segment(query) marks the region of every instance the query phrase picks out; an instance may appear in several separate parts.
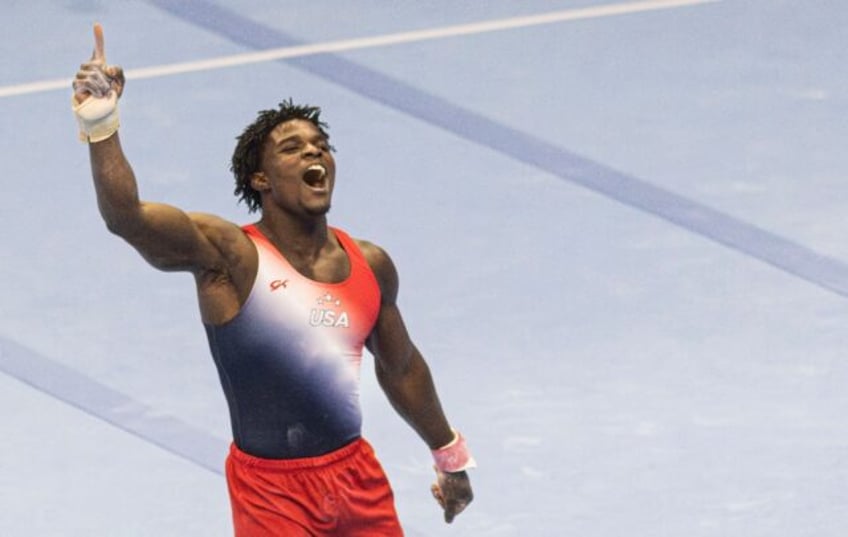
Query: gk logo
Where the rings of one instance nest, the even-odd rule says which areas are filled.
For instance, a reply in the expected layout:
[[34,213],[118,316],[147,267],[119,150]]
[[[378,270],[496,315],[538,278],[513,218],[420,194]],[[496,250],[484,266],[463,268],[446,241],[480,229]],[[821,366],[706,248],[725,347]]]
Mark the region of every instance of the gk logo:
[[286,279],[284,280],[273,280],[270,284],[270,289],[271,291],[275,291],[282,288],[282,289],[286,289],[289,281],[290,280]]

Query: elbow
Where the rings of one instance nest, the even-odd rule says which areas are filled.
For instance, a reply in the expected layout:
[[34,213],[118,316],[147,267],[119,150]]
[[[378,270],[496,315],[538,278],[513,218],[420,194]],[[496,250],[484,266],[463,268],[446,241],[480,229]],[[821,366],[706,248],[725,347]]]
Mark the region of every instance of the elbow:
[[132,235],[131,228],[124,219],[108,217],[104,215],[104,222],[108,231],[114,235],[121,237],[125,239]]
[[124,218],[110,218],[104,217],[104,222],[108,231],[114,235],[133,245],[137,243],[142,228],[138,221]]
[[411,353],[406,358],[389,361],[381,360],[377,362],[377,373],[378,379],[383,387],[396,386],[402,386],[408,383],[416,383],[420,381],[422,373],[425,376],[429,374],[426,365],[417,353]]
[[140,211],[124,210],[115,210],[101,206],[100,209],[101,216],[108,231],[113,234],[128,240],[137,233],[140,227],[141,219]]
[[123,228],[118,221],[104,217],[104,222],[107,230],[111,233],[118,236],[122,236]]

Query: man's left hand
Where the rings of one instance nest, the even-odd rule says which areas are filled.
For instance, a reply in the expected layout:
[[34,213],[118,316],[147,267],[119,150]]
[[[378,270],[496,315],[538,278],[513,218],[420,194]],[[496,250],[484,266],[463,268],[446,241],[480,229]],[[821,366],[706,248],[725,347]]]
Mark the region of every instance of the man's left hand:
[[437,482],[432,485],[431,490],[434,497],[444,510],[445,521],[449,523],[470,504],[473,499],[473,494],[467,472],[463,471],[450,473],[442,472],[437,469]]

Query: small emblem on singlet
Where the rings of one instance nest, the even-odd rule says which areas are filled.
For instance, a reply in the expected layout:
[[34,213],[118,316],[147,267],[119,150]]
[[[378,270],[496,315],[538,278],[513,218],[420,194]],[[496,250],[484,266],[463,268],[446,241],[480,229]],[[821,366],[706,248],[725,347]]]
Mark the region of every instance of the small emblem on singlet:
[[279,289],[286,289],[288,284],[289,280],[285,279],[286,280],[281,280],[277,279],[279,280],[273,280],[270,284],[270,290],[272,291],[276,291]]
[[331,295],[330,293],[325,293],[316,300],[317,307],[311,309],[310,321],[310,325],[317,326],[348,328],[350,324],[347,312],[340,309],[342,304],[340,299]]

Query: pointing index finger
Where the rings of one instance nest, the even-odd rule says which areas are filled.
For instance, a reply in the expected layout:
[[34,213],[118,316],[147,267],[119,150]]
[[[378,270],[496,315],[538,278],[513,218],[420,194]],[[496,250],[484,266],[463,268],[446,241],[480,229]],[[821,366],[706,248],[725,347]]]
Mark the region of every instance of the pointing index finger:
[[105,62],[104,42],[103,29],[100,23],[94,23],[94,30],[95,46],[93,54],[92,59],[96,61],[99,60]]

